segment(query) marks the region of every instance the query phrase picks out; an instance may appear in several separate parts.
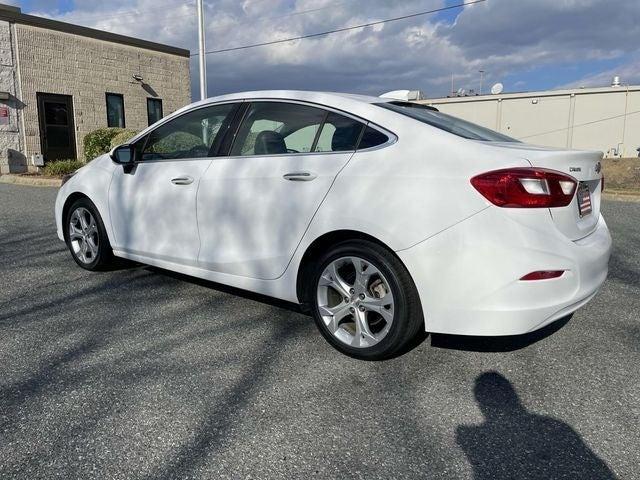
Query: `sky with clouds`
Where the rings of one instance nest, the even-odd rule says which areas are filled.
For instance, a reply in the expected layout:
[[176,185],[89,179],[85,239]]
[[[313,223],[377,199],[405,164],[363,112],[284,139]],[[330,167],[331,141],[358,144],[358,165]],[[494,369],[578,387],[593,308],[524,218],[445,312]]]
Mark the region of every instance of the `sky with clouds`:
[[[378,94],[393,89],[422,89],[430,98],[449,94],[453,73],[455,88],[480,89],[480,70],[484,70],[484,90],[500,80],[505,86],[505,91],[539,90],[569,86],[600,86],[609,84],[614,74],[621,75],[623,83],[640,83],[640,0],[488,0],[476,5],[326,36],[207,56],[208,86],[209,95],[246,90],[292,88]],[[204,0],[208,51],[315,33],[430,10],[461,3],[456,0]],[[186,48],[197,53],[197,24],[194,0],[13,0],[25,12]],[[192,57],[192,80],[194,96],[198,93],[197,59]]]

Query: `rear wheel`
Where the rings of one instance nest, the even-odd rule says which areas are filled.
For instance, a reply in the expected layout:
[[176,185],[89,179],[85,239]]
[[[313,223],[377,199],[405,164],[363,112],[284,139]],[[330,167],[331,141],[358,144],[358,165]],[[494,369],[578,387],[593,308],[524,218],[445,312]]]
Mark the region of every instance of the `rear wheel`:
[[79,266],[88,270],[100,270],[112,265],[114,259],[109,241],[101,218],[92,202],[86,198],[80,198],[73,203],[68,212],[63,226],[67,245],[74,259]]
[[380,360],[401,354],[425,328],[417,291],[409,274],[398,258],[385,248],[373,242],[363,240],[344,242],[335,246],[320,259],[312,281],[311,305],[316,323],[324,337],[338,350],[353,357],[369,360]]

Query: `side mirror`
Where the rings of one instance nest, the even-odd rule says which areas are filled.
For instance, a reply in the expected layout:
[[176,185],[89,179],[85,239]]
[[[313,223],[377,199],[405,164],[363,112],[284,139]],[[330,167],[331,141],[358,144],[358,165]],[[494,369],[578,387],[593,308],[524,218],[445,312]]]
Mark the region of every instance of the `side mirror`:
[[133,146],[128,144],[124,144],[116,147],[110,151],[110,155],[111,159],[115,162],[119,164],[125,165],[129,165],[133,164],[134,158],[134,150]]

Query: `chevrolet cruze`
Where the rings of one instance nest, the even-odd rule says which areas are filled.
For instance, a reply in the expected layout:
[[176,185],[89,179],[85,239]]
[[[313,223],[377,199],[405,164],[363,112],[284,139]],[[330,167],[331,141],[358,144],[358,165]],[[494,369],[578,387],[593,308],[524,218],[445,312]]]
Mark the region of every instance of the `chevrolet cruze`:
[[563,150],[529,145],[438,111],[432,107],[389,99],[320,92],[264,91],[220,96],[187,106],[141,132],[134,139],[85,165],[60,188],[55,207],[58,237],[66,242],[76,263],[87,270],[99,270],[119,257],[302,304],[311,311],[322,335],[339,351],[363,359],[383,359],[400,354],[423,332],[489,336],[521,334],[536,330],[577,310],[594,296],[606,278],[612,238],[600,213],[602,181],[600,152]]

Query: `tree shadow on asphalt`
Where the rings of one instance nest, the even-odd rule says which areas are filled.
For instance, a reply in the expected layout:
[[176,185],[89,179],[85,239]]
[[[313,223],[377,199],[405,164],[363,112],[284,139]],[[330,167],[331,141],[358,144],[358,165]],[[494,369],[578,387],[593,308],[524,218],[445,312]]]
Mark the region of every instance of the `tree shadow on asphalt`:
[[251,366],[245,370],[230,388],[225,389],[212,407],[200,421],[195,432],[174,451],[171,459],[148,478],[160,479],[177,478],[187,478],[199,469],[207,460],[225,447],[231,430],[239,417],[254,401],[259,390],[269,383],[270,375],[286,342],[301,334],[303,325],[297,322],[292,325],[288,322],[277,322],[272,334],[262,342],[263,348],[256,352]]
[[[311,317],[311,313],[301,305],[296,303],[290,302],[265,295],[210,281],[151,266],[145,266],[144,269],[148,271],[203,287],[254,301]],[[391,360],[406,354],[421,345],[428,336],[427,332],[421,331],[403,348],[385,360]]]
[[477,425],[460,425],[456,431],[456,442],[463,450],[472,466],[475,480],[528,479],[615,479],[613,472],[584,442],[578,433],[567,424],[558,419],[529,412],[521,402],[511,383],[498,372],[485,372],[476,379],[474,393],[480,409],[485,417],[484,423]]
[[304,313],[300,305],[295,303],[290,302],[265,295],[214,282],[196,277],[191,276],[153,266],[144,266],[144,269],[150,272],[196,285],[221,292],[251,300],[287,310],[297,313]]
[[[223,378],[239,366],[234,361],[238,350],[243,346],[230,344],[219,351],[185,361],[177,360],[172,354],[221,337],[233,330],[242,329],[248,335],[251,328],[259,328],[263,315],[246,315],[229,322],[208,322],[202,327],[183,330],[190,323],[181,310],[158,312],[133,331],[127,326],[135,315],[133,311],[122,316],[111,315],[109,311],[87,322],[82,321],[82,314],[51,334],[63,339],[67,330],[74,331],[75,341],[62,345],[30,368],[30,372],[8,383],[0,383],[0,430],[9,438],[20,438],[21,425],[24,421],[19,412],[38,410],[44,403],[53,399],[63,404],[70,391],[83,390],[88,382],[104,394],[87,400],[91,413],[78,415],[75,422],[67,422],[63,416],[55,421],[59,438],[89,437],[102,420],[116,414],[112,409],[136,404],[127,395],[140,384],[149,383],[167,388],[179,378],[188,378],[195,370]],[[227,442],[232,422],[254,401],[257,391],[269,383],[270,373],[286,341],[309,332],[311,325],[289,312],[283,312],[282,317],[271,321],[269,336],[260,341],[251,361],[244,365],[239,376],[223,388],[216,388],[208,393],[211,406],[206,407],[196,429],[157,469],[151,478],[172,478],[188,474],[198,468]],[[18,307],[16,311],[0,316],[6,326],[28,324],[57,316],[61,304],[68,310],[79,312],[91,307],[99,296],[114,296],[121,303],[134,305],[137,294],[141,289],[152,294],[152,302],[162,303],[168,289],[175,290],[174,281],[141,268],[123,275],[104,275],[102,280],[86,286],[61,292],[53,298]],[[201,301],[203,310],[213,309],[225,313],[232,298],[224,295],[214,295]],[[64,441],[44,455],[50,460],[64,457],[66,448]],[[0,476],[17,472],[12,465],[0,466]],[[123,343],[124,339],[131,339],[132,335],[144,335],[145,342]],[[30,466],[42,465],[45,458],[36,456],[27,460]],[[71,464],[64,467],[68,474],[80,474],[79,466]],[[120,350],[114,358],[113,348]],[[148,326],[150,334],[143,334]]]

